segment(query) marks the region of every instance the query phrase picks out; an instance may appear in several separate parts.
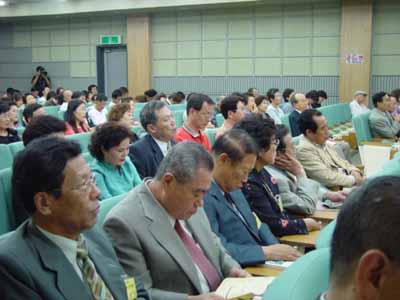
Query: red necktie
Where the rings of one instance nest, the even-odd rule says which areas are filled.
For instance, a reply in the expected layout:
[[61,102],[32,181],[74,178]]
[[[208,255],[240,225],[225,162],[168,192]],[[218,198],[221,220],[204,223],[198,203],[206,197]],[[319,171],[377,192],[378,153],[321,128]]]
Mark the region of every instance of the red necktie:
[[190,235],[185,232],[181,225],[178,219],[175,223],[175,229],[177,233],[183,242],[194,262],[198,267],[201,271],[208,283],[210,291],[215,291],[218,287],[221,281],[221,279],[218,273],[214,267],[205,255],[202,250],[195,242],[190,236]]

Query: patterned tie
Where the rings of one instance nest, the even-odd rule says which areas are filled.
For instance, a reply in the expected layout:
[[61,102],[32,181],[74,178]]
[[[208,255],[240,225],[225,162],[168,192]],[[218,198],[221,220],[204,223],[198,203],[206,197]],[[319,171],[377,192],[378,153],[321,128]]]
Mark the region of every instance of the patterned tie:
[[77,261],[78,265],[82,272],[83,277],[88,284],[91,290],[94,300],[113,300],[113,297],[98,273],[96,271],[95,267],[93,263],[89,258],[85,243],[83,240],[80,240],[78,245],[77,252]]
[[178,219],[175,223],[175,229],[177,233],[183,242],[194,262],[198,267],[206,279],[208,284],[211,291],[215,291],[218,287],[221,282],[221,279],[218,273],[214,267],[205,255],[202,250],[195,242],[183,229]]

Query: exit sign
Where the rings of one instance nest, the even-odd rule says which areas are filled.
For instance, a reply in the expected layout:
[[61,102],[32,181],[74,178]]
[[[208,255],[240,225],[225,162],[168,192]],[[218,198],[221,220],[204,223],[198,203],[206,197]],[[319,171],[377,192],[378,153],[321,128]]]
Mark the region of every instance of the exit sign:
[[121,44],[121,35],[101,35],[100,38],[100,43],[103,44],[108,44],[106,45],[115,44]]

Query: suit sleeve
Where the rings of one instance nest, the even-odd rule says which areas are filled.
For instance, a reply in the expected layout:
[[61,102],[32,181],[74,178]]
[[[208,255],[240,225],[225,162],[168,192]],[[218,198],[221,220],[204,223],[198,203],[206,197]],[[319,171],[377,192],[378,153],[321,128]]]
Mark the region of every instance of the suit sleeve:
[[223,245],[237,262],[243,266],[251,265],[260,264],[264,263],[266,259],[261,246],[252,244],[253,245],[247,245],[234,243],[227,240],[222,233],[220,229],[219,219],[214,204],[209,201],[205,200],[204,203],[204,207],[212,229],[214,232],[220,239]]
[[271,200],[266,194],[262,186],[258,183],[249,179],[248,183],[242,190],[246,198],[249,202],[251,206],[253,211],[255,212],[262,222],[266,223],[270,228],[273,234],[277,236],[291,235],[296,234],[307,234],[308,231],[304,222],[302,219],[292,219],[287,215],[276,210],[280,208],[272,207],[271,201],[275,201],[275,199]]
[[134,143],[129,149],[129,156],[136,169],[138,173],[142,179],[146,177],[147,172],[146,171],[145,162],[141,156],[138,149]]
[[148,290],[152,300],[187,300],[187,295],[185,294],[172,292],[153,288],[151,273],[147,266],[147,262],[140,242],[135,231],[133,231],[131,226],[127,225],[124,221],[117,218],[112,217],[107,219],[104,225],[104,229],[112,242],[120,263],[124,270],[129,276],[133,276],[143,283],[144,289]]
[[371,124],[378,136],[384,138],[393,138],[396,136],[397,132],[395,127],[391,127],[387,125],[383,118],[377,118],[372,120]]

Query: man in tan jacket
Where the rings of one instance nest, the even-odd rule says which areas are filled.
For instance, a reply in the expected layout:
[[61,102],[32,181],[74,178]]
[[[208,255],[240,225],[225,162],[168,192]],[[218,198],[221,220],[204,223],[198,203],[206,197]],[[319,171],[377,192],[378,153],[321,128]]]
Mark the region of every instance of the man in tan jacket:
[[303,166],[309,178],[316,180],[326,187],[351,187],[355,185],[359,185],[365,180],[361,171],[347,161],[339,157],[334,148],[326,143],[329,138],[329,131],[326,119],[318,110],[306,110],[300,115],[299,122],[299,128],[303,135],[300,138],[300,142],[296,150],[296,156]]

